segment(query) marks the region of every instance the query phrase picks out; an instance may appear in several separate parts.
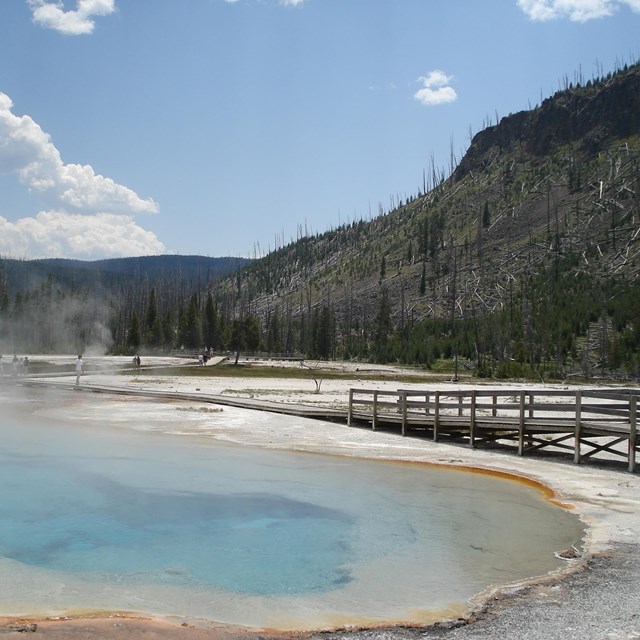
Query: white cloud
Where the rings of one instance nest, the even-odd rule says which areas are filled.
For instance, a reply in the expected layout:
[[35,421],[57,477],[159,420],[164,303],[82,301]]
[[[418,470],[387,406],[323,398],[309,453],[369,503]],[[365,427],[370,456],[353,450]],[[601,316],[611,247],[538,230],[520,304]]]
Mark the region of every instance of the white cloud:
[[0,254],[22,257],[65,256],[97,258],[105,256],[144,255],[163,253],[164,246],[153,233],[146,231],[133,222],[133,215],[158,212],[157,204],[151,199],[143,199],[132,190],[96,173],[90,165],[64,164],[49,136],[28,116],[17,116],[12,113],[13,101],[5,94],[0,92],[0,173],[16,175],[21,182],[48,204],[50,210],[12,222],[0,216]]
[[76,10],[65,10],[63,1],[35,0],[27,0],[28,5],[32,12],[34,22],[43,27],[52,29],[66,35],[78,35],[89,34],[93,32],[95,25],[93,17],[109,15],[115,12],[115,0],[77,0]]
[[564,18],[568,18],[575,22],[585,22],[589,20],[610,16],[621,6],[625,5],[636,12],[640,12],[640,0],[517,0],[517,4],[530,19],[536,21],[545,21]]
[[35,217],[27,217],[12,223],[0,215],[0,255],[22,258],[57,257],[69,257],[79,259],[97,259],[105,257],[116,257],[163,254],[165,247],[154,234],[139,227],[130,217],[107,214],[99,214],[92,216],[86,216],[58,211],[39,212]]
[[418,78],[418,82],[422,83],[422,87],[414,94],[414,98],[424,105],[431,106],[454,102],[458,97],[456,91],[449,85],[453,76],[449,76],[440,70],[433,70],[426,76]]
[[0,173],[17,173],[20,181],[41,197],[51,206],[86,214],[105,212],[127,215],[158,212],[157,204],[153,200],[140,198],[134,191],[94,172],[90,165],[64,164],[58,151],[52,143],[49,136],[28,116],[17,116],[12,113],[12,102],[6,94],[0,93]]

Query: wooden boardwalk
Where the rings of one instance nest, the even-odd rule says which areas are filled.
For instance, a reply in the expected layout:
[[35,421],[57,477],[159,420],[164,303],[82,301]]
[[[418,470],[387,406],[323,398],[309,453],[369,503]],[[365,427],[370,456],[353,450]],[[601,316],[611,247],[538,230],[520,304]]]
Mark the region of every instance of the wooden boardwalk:
[[410,435],[445,441],[462,442],[474,448],[486,445],[512,446],[521,457],[548,448],[572,455],[574,462],[580,464],[601,453],[626,460],[628,470],[635,473],[637,453],[640,449],[637,434],[639,389],[591,390],[542,390],[475,389],[436,391],[349,389],[348,408],[308,405],[226,395],[92,384],[85,378],[77,388],[68,380],[32,377],[20,380],[21,385],[56,387],[94,393],[116,394],[167,400],[179,400],[214,404],[342,423],[352,426],[367,424],[374,430],[381,429],[396,431],[405,436]]
[[349,393],[348,424],[367,422],[374,429],[399,429],[402,435],[420,433],[436,441],[446,438],[465,441],[473,448],[498,441],[515,444],[519,455],[526,455],[545,448],[555,448],[572,454],[574,462],[578,464],[600,453],[626,458],[628,471],[636,471],[636,456],[639,450],[637,431],[639,389],[593,390],[516,390],[494,389],[423,392],[403,390],[386,391],[351,388]]
[[255,398],[197,392],[171,391],[129,386],[103,385],[93,384],[87,381],[87,377],[83,377],[83,382],[77,386],[70,382],[67,373],[66,380],[34,377],[21,379],[20,384],[27,386],[54,388],[84,392],[111,394],[142,397],[163,400],[176,400],[189,401],[241,408],[330,421],[346,422],[347,414],[346,409],[290,403],[282,403]]

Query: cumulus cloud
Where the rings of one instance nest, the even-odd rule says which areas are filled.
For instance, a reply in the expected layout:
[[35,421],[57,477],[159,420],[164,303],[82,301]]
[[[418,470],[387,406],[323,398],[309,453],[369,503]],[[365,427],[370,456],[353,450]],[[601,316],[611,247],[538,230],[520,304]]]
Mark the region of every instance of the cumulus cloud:
[[60,256],[91,257],[161,254],[164,246],[153,233],[146,231],[133,222],[133,215],[158,212],[157,204],[151,199],[140,198],[133,190],[95,172],[90,165],[65,164],[50,138],[30,116],[17,116],[12,111],[12,100],[5,94],[0,92],[0,174],[15,174],[20,182],[41,198],[50,210],[41,212],[35,217],[24,218],[14,223],[0,216],[0,254],[22,257]]
[[435,70],[426,75],[417,79],[423,86],[413,95],[422,105],[431,106],[453,102],[457,99],[457,92],[449,85],[453,76],[449,76],[440,70]]
[[104,212],[127,215],[158,212],[157,204],[151,199],[143,199],[132,190],[115,182],[111,179],[95,173],[91,165],[63,164],[60,154],[46,133],[28,116],[17,116],[12,113],[12,102],[6,94],[0,93],[0,173],[16,173],[20,181],[45,200],[50,206],[85,214]]
[[621,6],[625,5],[636,12],[640,12],[640,0],[517,0],[517,4],[528,17],[535,21],[545,21],[563,18],[568,18],[572,21],[583,22],[612,15]]
[[103,213],[92,216],[86,216],[58,211],[39,212],[35,217],[30,217],[11,222],[0,215],[0,255],[31,258],[48,257],[69,257],[79,259],[89,259],[162,254],[165,248],[154,233],[144,230],[129,217]]
[[34,22],[43,27],[55,30],[66,35],[81,35],[93,33],[95,25],[94,16],[102,16],[109,15],[115,12],[115,0],[77,0],[76,10],[65,10],[63,1],[37,0],[27,0],[28,5],[32,12]]

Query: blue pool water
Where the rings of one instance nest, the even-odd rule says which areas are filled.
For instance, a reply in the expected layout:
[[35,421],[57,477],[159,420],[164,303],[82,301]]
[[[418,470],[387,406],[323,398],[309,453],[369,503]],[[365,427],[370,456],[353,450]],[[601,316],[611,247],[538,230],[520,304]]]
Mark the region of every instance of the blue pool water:
[[[98,472],[79,471],[63,464],[15,458],[9,461],[3,454],[1,460],[0,483],[11,492],[3,496],[0,518],[4,524],[0,539],[0,553],[25,564],[68,572],[80,572],[111,580],[124,580],[133,583],[149,580],[198,587],[215,586],[241,593],[268,594],[315,592],[339,587],[348,577],[341,569],[348,557],[347,534],[352,523],[350,516],[341,511],[278,495],[257,492],[228,494],[212,492],[154,490],[123,484],[116,479],[102,478]],[[161,473],[160,465],[148,464],[148,474]]]
[[[460,609],[469,597],[487,587],[547,572],[561,565],[553,553],[579,541],[583,530],[575,517],[543,501],[536,490],[488,476],[425,467],[228,445],[198,433],[175,435],[176,426],[185,420],[178,412],[164,416],[157,406],[138,401],[153,428],[144,431],[114,427],[109,415],[98,421],[47,419],[53,401],[32,400],[31,411],[5,403],[0,461],[0,614],[87,609],[121,609],[195,616],[239,624],[309,626],[335,620],[405,619]],[[231,419],[252,420],[252,414],[223,413],[203,418],[204,426]],[[89,399],[69,393],[70,398],[55,400],[80,413]],[[271,417],[275,428],[288,418]],[[118,406],[101,398],[105,410]]]

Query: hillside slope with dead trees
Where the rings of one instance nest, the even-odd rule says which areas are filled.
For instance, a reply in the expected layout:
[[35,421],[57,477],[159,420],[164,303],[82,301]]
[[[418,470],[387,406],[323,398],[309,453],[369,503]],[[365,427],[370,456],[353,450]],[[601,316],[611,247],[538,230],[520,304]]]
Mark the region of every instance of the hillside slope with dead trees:
[[[640,197],[640,67],[634,65],[585,84],[569,85],[534,109],[508,116],[476,135],[463,159],[447,179],[433,171],[430,188],[373,220],[355,222],[313,237],[305,237],[269,254],[214,291],[218,303],[232,316],[253,315],[260,319],[264,335],[284,349],[296,348],[321,356],[358,357],[429,364],[440,355],[462,354],[487,375],[517,370],[515,363],[532,367],[543,364],[564,376],[568,370],[589,373],[593,367],[637,372],[634,311],[639,263]],[[316,345],[319,331],[327,334],[323,350]],[[329,326],[321,328],[323,309]]]

